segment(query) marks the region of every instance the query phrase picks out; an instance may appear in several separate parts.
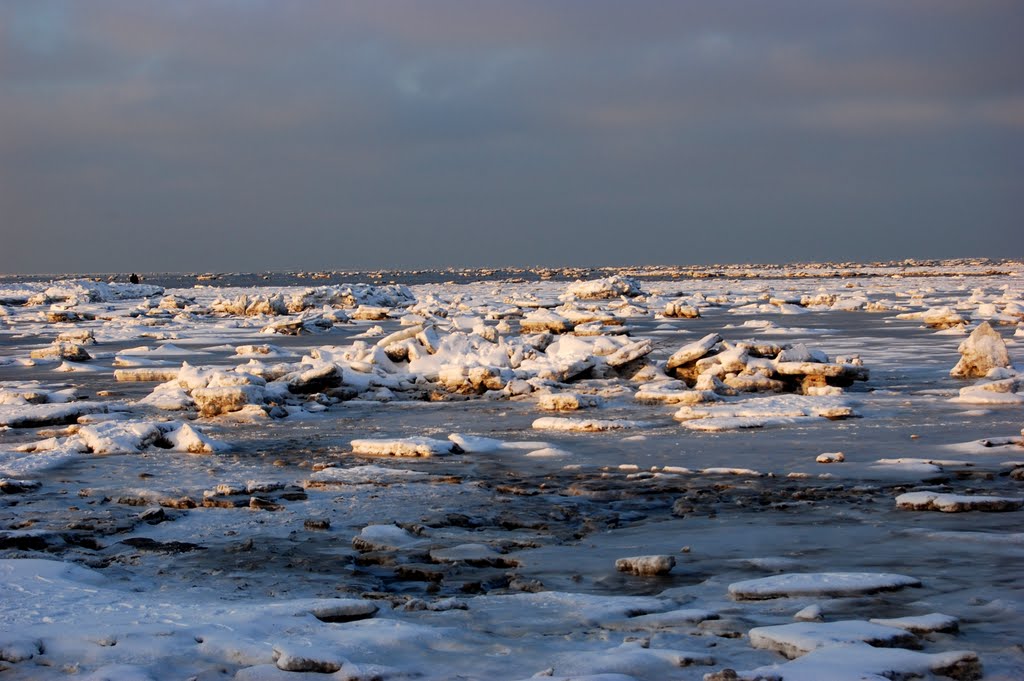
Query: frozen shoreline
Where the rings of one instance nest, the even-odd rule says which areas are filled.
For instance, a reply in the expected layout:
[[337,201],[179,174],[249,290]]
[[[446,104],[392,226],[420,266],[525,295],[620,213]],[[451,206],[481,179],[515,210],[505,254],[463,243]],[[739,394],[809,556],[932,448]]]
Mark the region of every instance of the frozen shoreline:
[[[1024,496],[1024,451],[1014,366],[988,379],[950,378],[960,342],[983,320],[991,321],[1020,369],[1024,286],[1019,262],[965,276],[960,262],[949,276],[808,277],[798,268],[790,278],[616,282],[509,281],[381,286],[138,289],[24,285],[44,297],[32,305],[6,303],[0,317],[0,476],[10,481],[0,500],[2,595],[8,614],[0,629],[0,660],[10,678],[220,679],[337,678],[518,679],[545,673],[554,678],[698,679],[726,668],[752,670],[787,661],[774,650],[750,645],[749,630],[791,623],[802,611],[826,622],[888,620],[938,613],[958,618],[960,631],[913,634],[926,657],[873,658],[867,643],[825,637],[775,673],[786,679],[815,678],[857,644],[865,674],[873,664],[978,678],[957,651],[975,651],[988,679],[1019,678],[1024,664],[1014,632],[1024,629],[1019,514],[899,509],[896,498],[909,492],[1014,499]],[[748,601],[729,597],[729,585],[782,573],[906,574],[921,586]],[[58,335],[92,334],[86,361],[38,357]],[[672,555],[668,574],[645,577],[616,571],[617,558]],[[375,603],[377,612],[325,623],[313,612],[342,600]]]

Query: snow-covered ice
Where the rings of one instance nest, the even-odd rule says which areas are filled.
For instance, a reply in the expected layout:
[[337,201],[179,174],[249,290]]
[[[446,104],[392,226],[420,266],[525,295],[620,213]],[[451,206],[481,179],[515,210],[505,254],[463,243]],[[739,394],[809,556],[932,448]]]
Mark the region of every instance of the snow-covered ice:
[[729,593],[736,598],[752,600],[807,596],[829,596],[834,597],[867,594],[900,589],[907,587],[920,586],[920,580],[906,575],[886,573],[789,573],[774,576],[738,582],[729,585]]
[[1024,540],[1012,520],[1023,503],[1021,334],[1024,317],[1024,263],[965,260],[918,263],[382,273],[324,275],[147,276],[146,285],[0,278],[0,657],[5,679],[527,679],[618,681],[761,679],[1024,678],[1020,646]]

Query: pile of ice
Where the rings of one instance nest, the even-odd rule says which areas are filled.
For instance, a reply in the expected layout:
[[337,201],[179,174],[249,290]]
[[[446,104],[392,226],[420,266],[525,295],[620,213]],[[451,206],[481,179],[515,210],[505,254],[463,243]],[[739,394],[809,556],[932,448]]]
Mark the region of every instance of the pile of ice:
[[10,305],[22,305],[39,306],[57,303],[71,305],[106,302],[155,296],[165,292],[162,287],[152,285],[111,282],[100,282],[84,279],[73,279],[48,282],[23,282],[0,290],[0,302]]
[[194,410],[204,417],[240,412],[255,416],[271,415],[284,416],[288,413],[284,406],[304,403],[311,400],[318,404],[317,398],[321,391],[339,386],[342,374],[336,365],[323,362],[271,365],[252,359],[249,363],[238,366],[232,370],[210,367],[195,367],[184,361],[181,368],[172,370],[162,369],[152,372],[163,379],[165,371],[173,373],[173,377],[156,387],[140,404],[163,410],[179,411]]
[[211,311],[218,314],[233,316],[248,316],[267,315],[272,316],[289,314],[290,310],[281,294],[266,295],[258,294],[251,296],[243,293],[230,298],[218,297],[210,306]]
[[[634,339],[623,333],[515,333],[504,319],[493,325],[483,318],[467,315],[427,320],[412,314],[397,331],[374,338],[357,338],[347,345],[328,345],[311,348],[300,358],[272,346],[238,345],[234,356],[249,361],[230,367],[142,365],[115,370],[118,381],[164,381],[140,404],[166,410],[193,410],[205,417],[236,412],[285,417],[293,406],[315,411],[344,400],[443,400],[463,395],[491,399],[520,399],[533,394],[541,411],[565,411],[600,408],[608,401],[632,395],[641,403],[683,405],[676,419],[693,420],[711,416],[758,421],[737,423],[738,428],[766,424],[765,418],[786,419],[805,417],[844,418],[855,414],[843,397],[843,387],[868,378],[868,371],[856,357],[831,362],[825,353],[800,344],[786,345],[726,342],[715,332],[676,351],[665,364],[651,358],[656,346],[651,339]],[[638,422],[607,425],[596,419],[589,425],[547,419],[534,427],[598,430],[644,425]],[[783,392],[800,393],[773,401],[736,405],[739,395]],[[707,403],[722,403],[696,410],[688,407]],[[707,408],[724,410],[714,415],[701,410]],[[707,420],[698,429],[711,427]]]
[[153,448],[198,454],[207,454],[226,449],[225,445],[210,438],[187,423],[169,421],[165,422],[143,421],[116,421],[102,421],[89,425],[72,425],[65,432],[64,436],[57,436],[17,447],[17,451],[28,452],[66,451],[99,454],[115,454],[134,453]]
[[867,381],[869,373],[858,357],[838,358],[834,363],[820,350],[810,349],[803,344],[779,345],[764,343],[727,343],[718,333],[712,333],[677,350],[668,360],[665,367],[666,373],[684,381],[688,386],[728,394],[729,390],[740,392],[798,392],[810,395],[834,394],[858,381]]
[[650,341],[633,342],[622,336],[554,336],[550,334],[503,335],[480,320],[469,332],[456,329],[445,332],[433,326],[419,324],[402,329],[379,340],[373,346],[361,340],[348,346],[315,348],[303,362],[330,362],[342,369],[342,384],[364,394],[381,388],[393,392],[406,392],[411,398],[436,397],[448,394],[481,395],[493,398],[506,398],[549,389],[584,378],[618,378],[636,368],[630,364],[651,352]]
[[44,439],[17,445],[10,451],[0,451],[0,475],[18,478],[56,467],[87,454],[134,454],[146,451],[165,451],[195,454],[210,454],[228,449],[227,445],[208,436],[192,425],[178,421],[141,421],[112,420],[72,425],[58,431],[49,431]]
[[[691,430],[715,431],[789,424],[815,418],[841,419],[856,416],[852,403],[844,397],[844,388],[868,378],[869,372],[858,357],[841,358],[833,363],[824,352],[801,344],[785,345],[725,342],[718,333],[712,333],[682,347],[670,356],[664,366],[664,374],[652,374],[651,380],[641,385],[635,394],[635,400],[646,403],[679,405],[674,417]],[[744,395],[755,395],[754,399],[739,399]]]
[[982,322],[958,347],[962,359],[950,371],[951,376],[964,379],[973,378],[983,379],[972,385],[961,388],[959,396],[952,401],[969,404],[1024,404],[1024,376],[1013,367],[1003,337],[987,322]]
[[578,280],[569,286],[563,298],[567,300],[578,299],[587,300],[619,298],[623,296],[632,297],[640,296],[642,292],[639,283],[632,279],[617,275],[594,280]]
[[288,311],[296,312],[328,306],[339,309],[356,309],[362,306],[392,308],[401,308],[413,305],[417,300],[407,286],[394,284],[384,285],[357,284],[348,284],[340,286],[329,286],[309,288],[299,291],[290,296],[287,302]]

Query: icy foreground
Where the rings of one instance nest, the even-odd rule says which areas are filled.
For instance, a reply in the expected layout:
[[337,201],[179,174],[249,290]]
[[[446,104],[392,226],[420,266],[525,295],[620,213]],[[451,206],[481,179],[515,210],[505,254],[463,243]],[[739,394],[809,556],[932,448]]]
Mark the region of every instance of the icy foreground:
[[960,262],[928,265],[622,271],[566,281],[487,279],[474,283],[168,288],[87,281],[4,282],[0,290],[0,662],[5,679],[573,679],[580,680],[1024,679],[1019,633],[1024,630],[1024,537],[1018,528],[1024,496],[1024,378],[1019,340],[1024,334],[1024,265],[1004,262],[995,267]]

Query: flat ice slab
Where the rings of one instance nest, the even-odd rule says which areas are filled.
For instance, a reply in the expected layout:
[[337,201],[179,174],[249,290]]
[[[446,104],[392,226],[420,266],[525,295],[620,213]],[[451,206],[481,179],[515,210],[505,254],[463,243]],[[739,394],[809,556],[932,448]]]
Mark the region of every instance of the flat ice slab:
[[925,615],[886,619],[872,618],[870,622],[887,626],[901,628],[917,634],[923,634],[935,632],[956,632],[959,627],[959,619],[953,616],[939,613],[930,613]]
[[353,453],[358,454],[384,456],[413,457],[423,457],[451,453],[458,448],[452,441],[440,440],[424,437],[412,437],[408,438],[388,439],[358,439],[350,441]]
[[886,573],[860,573],[831,572],[827,573],[790,573],[732,583],[728,589],[731,596],[741,600],[757,600],[787,597],[824,596],[834,597],[858,595],[897,590],[910,586],[916,587],[921,585],[919,580],[905,575]]
[[404,481],[426,478],[429,474],[422,472],[368,465],[343,468],[338,467],[326,468],[311,474],[309,478],[310,482],[326,484],[332,483],[357,485],[362,484],[391,484]]
[[604,419],[583,419],[575,418],[544,417],[536,419],[531,426],[537,430],[545,430],[591,432],[640,428],[646,426],[647,422],[621,419],[608,420]]
[[896,678],[916,678],[927,677],[932,673],[964,680],[981,678],[981,666],[976,653],[969,651],[953,651],[931,654],[896,648],[878,648],[862,643],[855,643],[822,647],[786,664],[765,666],[753,670],[739,672],[737,678],[743,681],[753,681],[757,679],[771,679],[775,681],[886,681]]
[[896,497],[897,508],[907,510],[952,512],[981,511],[995,512],[1002,511],[1017,511],[1024,505],[1024,498],[975,495],[962,495],[928,492],[914,492],[902,494]]
[[792,659],[827,645],[861,642],[874,646],[887,647],[915,647],[917,639],[915,635],[905,629],[857,620],[844,620],[832,622],[800,622],[783,625],[753,628],[749,632],[750,643],[753,647],[778,651],[788,658]]

